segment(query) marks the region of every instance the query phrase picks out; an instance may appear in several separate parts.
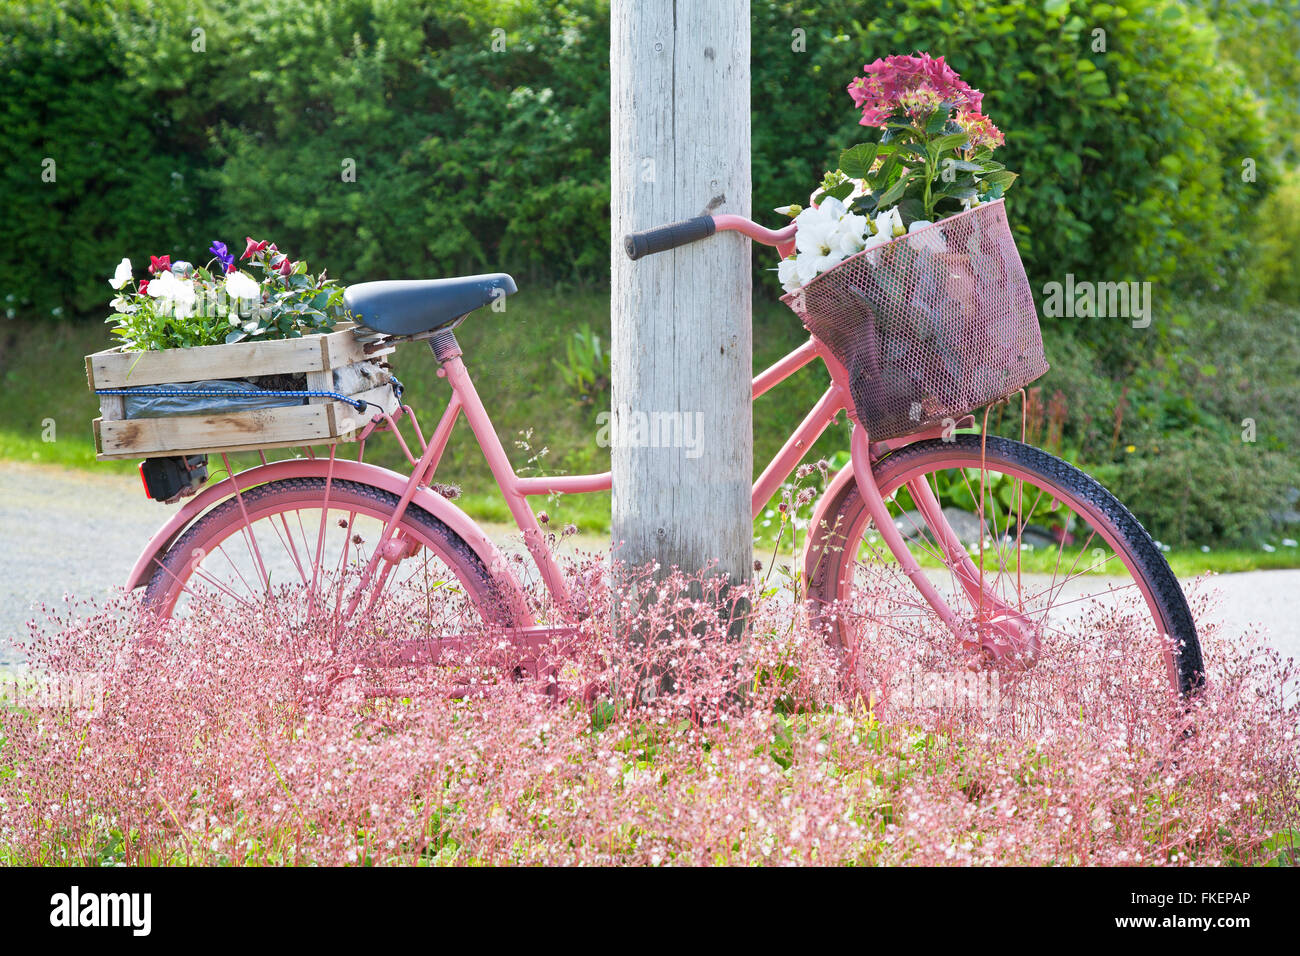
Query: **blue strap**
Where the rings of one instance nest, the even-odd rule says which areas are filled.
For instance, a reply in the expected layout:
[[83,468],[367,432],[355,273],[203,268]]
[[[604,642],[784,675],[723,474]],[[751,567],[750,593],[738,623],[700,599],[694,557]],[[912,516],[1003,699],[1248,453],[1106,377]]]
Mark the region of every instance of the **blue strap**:
[[[95,394],[104,395],[163,397],[199,397],[222,398],[244,395],[252,395],[286,397],[319,397],[330,398],[347,403],[359,411],[364,411],[368,405],[375,404],[330,391],[302,390],[272,390],[258,389],[234,390],[199,389],[177,389],[137,387],[129,389],[97,389]],[[400,397],[400,383],[397,390]]]

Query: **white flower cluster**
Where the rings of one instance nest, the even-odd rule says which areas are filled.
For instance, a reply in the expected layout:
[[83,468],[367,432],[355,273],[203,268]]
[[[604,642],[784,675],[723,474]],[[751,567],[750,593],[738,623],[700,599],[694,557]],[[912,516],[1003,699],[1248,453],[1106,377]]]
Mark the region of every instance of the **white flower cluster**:
[[178,277],[171,269],[160,272],[149,284],[147,294],[158,300],[163,312],[169,314],[174,314],[176,318],[185,318],[192,314],[196,300],[196,292],[193,281]]
[[[149,281],[145,294],[157,300],[162,312],[184,319],[195,312],[197,293],[194,282],[188,277],[192,270],[188,263],[179,262]],[[223,283],[225,292],[230,299],[261,302],[261,286],[244,272],[236,271],[225,276]],[[129,258],[123,258],[109,283],[112,288],[119,291],[132,279],[132,268]],[[119,293],[109,304],[119,313],[133,313],[140,307]],[[231,306],[232,312],[237,308],[232,300]],[[237,319],[232,319],[232,325],[237,323]]]
[[785,291],[792,292],[848,257],[887,242],[907,232],[897,208],[893,207],[878,213],[874,218],[854,213],[851,198],[848,204],[838,199],[826,198],[818,206],[801,211],[794,219],[797,228],[794,255],[781,261],[778,266],[778,277]]
[[[846,201],[826,197],[819,205],[798,212],[794,219],[796,225],[795,254],[781,261],[777,266],[778,277],[785,292],[793,292],[850,256],[935,224],[929,220],[917,220],[905,227],[897,206],[878,212],[873,218],[852,212],[853,200],[866,191],[858,186]],[[920,246],[934,252],[944,252],[945,238],[937,231],[930,231],[916,241]],[[965,212],[982,204],[978,198],[962,201]],[[774,211],[787,215],[795,213],[798,207],[782,207]]]

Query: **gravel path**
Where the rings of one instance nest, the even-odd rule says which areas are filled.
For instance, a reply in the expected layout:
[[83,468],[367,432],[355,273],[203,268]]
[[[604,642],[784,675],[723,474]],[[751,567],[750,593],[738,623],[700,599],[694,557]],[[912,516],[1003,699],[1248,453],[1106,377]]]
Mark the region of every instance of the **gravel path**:
[[[145,499],[136,477],[0,462],[0,664],[16,661],[12,642],[21,636],[36,604],[62,605],[65,594],[97,598],[107,597],[121,587],[144,544],[174,508]],[[1234,630],[1258,623],[1265,629],[1272,644],[1285,655],[1300,657],[1300,573],[1299,569],[1216,575],[1209,584],[1223,596],[1215,614]],[[510,545],[508,528],[490,529],[502,544]],[[594,547],[594,542],[581,541],[582,548]]]

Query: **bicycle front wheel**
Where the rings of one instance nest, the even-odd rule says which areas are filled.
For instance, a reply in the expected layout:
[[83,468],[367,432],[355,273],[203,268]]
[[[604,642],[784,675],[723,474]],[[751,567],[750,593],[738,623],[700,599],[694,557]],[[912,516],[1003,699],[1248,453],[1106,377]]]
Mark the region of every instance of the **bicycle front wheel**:
[[[1204,665],[1195,628],[1184,594],[1159,548],[1133,515],[1094,479],[1060,459],[1021,442],[963,434],[955,439],[922,441],[885,456],[876,466],[876,481],[893,520],[926,577],[953,612],[966,637],[967,667],[970,648],[1010,621],[1034,649],[1008,666],[1017,685],[1039,688],[1039,699],[1075,716],[1100,711],[1121,685],[1140,684],[1152,693],[1158,685],[1185,697],[1202,685]],[[850,485],[833,504],[823,527],[815,530],[806,573],[813,612],[836,644],[849,650],[868,650],[872,641],[911,655],[913,667],[938,670],[963,666],[953,650],[963,642],[917,590],[879,534],[856,486]],[[931,528],[924,515],[939,509],[957,541]]]

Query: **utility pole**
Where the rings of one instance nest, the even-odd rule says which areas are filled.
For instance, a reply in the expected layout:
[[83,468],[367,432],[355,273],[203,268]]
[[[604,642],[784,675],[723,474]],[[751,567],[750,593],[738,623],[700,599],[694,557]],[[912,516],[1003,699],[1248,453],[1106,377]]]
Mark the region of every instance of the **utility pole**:
[[635,261],[625,256],[623,238],[626,234],[701,215],[751,213],[750,134],[750,12],[748,0],[613,0],[611,11],[612,412],[613,532],[616,559],[636,567],[657,560],[665,574],[673,564],[692,574],[712,563],[735,584],[752,576],[751,258],[747,240],[731,232]]

